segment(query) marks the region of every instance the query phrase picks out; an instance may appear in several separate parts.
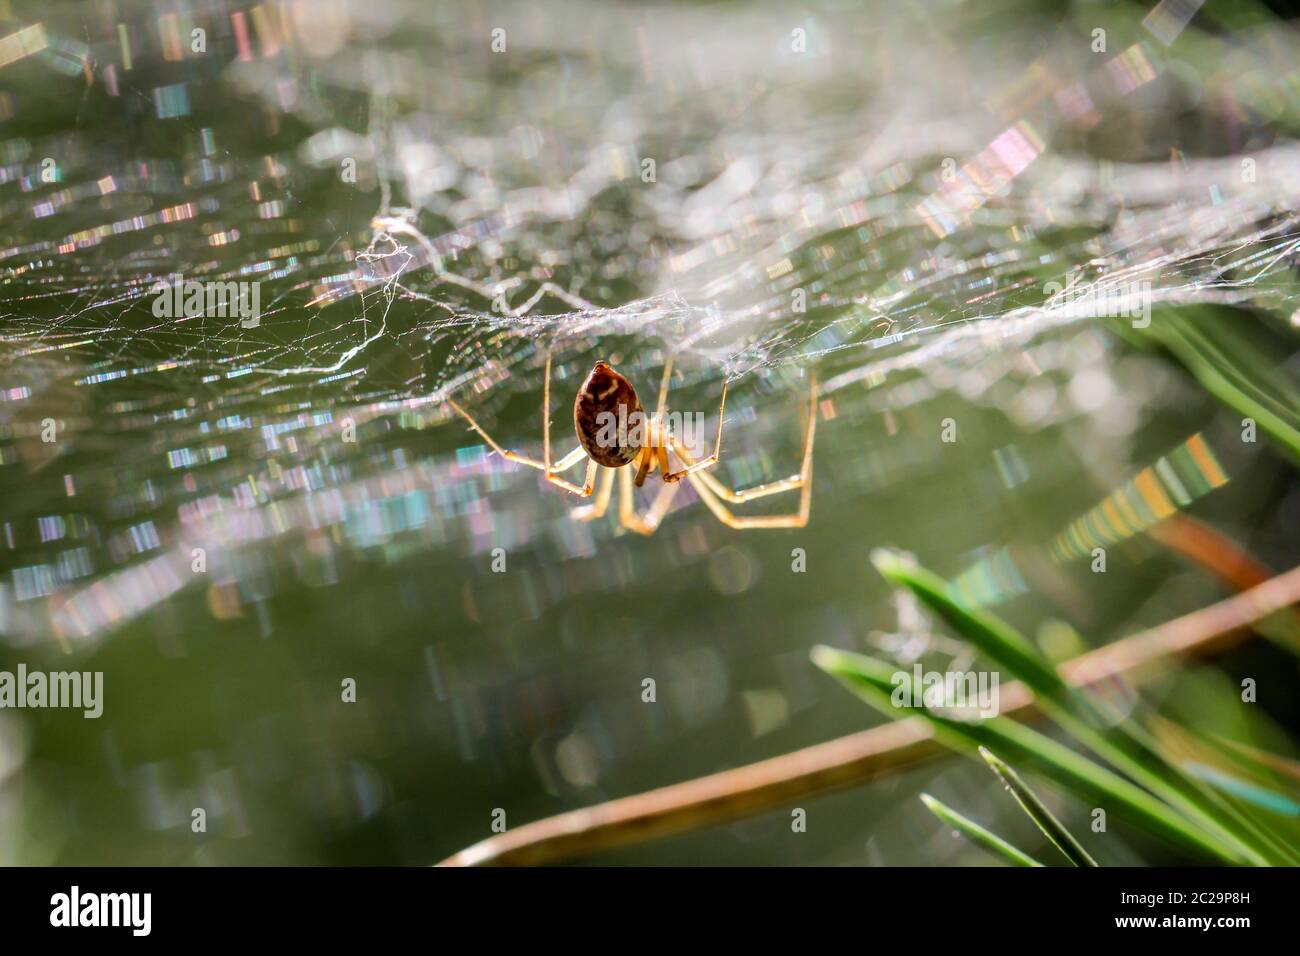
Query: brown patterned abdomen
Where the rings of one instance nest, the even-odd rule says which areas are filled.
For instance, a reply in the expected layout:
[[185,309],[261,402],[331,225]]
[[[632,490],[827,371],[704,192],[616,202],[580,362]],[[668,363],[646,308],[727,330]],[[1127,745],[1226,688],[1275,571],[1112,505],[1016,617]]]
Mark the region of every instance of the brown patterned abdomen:
[[630,381],[603,362],[598,362],[580,388],[574,404],[574,424],[579,441],[592,460],[600,465],[613,468],[624,466],[633,461],[639,449],[641,434],[645,426],[644,415],[636,392]]

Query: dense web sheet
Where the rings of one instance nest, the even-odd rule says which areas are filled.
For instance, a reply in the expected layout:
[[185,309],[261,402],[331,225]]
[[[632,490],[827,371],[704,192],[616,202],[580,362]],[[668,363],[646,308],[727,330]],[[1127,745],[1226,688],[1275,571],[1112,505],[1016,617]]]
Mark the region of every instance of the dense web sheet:
[[[1076,418],[1125,447],[1137,413],[1105,398],[1112,341],[1099,329],[1097,301],[1070,292],[1149,289],[1149,306],[1238,305],[1283,318],[1293,311],[1300,151],[1285,137],[1297,110],[1271,79],[1294,68],[1294,36],[1263,32],[1227,42],[1160,17],[1113,23],[1106,54],[1088,48],[1088,24],[1005,26],[1002,43],[962,49],[960,12],[919,43],[917,13],[851,17],[837,7],[796,19],[774,4],[716,18],[705,10],[519,4],[492,12],[370,3],[314,19],[296,8],[283,23],[217,26],[209,60],[166,55],[170,28],[128,23],[136,69],[127,71],[112,32],[85,46],[72,19],[39,25],[45,47],[2,68],[27,96],[38,82],[75,107],[65,126],[4,142],[0,423],[5,427],[6,532],[14,566],[0,588],[0,631],[12,640],[94,641],[192,585],[195,548],[234,590],[211,599],[257,604],[296,539],[330,549],[469,547],[543,539],[560,554],[590,554],[614,527],[538,531],[565,507],[467,437],[443,400],[455,394],[491,420],[503,442],[536,447],[544,352],[554,354],[563,396],[595,358],[615,357],[647,391],[670,354],[684,401],[711,414],[723,375],[733,384],[728,477],[745,486],[789,472],[806,372],[820,369],[829,448],[836,419],[895,418],[947,391],[1004,411],[1026,434]],[[154,283],[175,273],[192,279],[261,282],[261,322],[156,317]],[[906,484],[919,462],[895,448],[869,469],[841,450],[837,482],[863,492]],[[1233,148],[1228,155],[1187,156],[1162,144],[1176,136],[1150,118],[1184,105],[1187,128]],[[251,149],[250,123],[281,147],[267,155]],[[56,159],[58,182],[41,180],[43,158]],[[484,39],[504,28],[503,53]],[[61,440],[40,438],[51,417]]]

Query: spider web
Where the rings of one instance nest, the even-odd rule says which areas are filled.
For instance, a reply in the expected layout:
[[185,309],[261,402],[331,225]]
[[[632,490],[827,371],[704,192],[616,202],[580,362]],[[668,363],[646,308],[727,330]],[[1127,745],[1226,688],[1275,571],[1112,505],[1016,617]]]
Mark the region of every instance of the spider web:
[[[499,426],[502,441],[534,443],[544,354],[555,355],[559,388],[610,355],[646,389],[672,355],[684,402],[711,411],[721,376],[734,383],[730,415],[747,426],[728,467],[743,484],[779,476],[797,436],[789,433],[807,370],[817,367],[836,416],[895,414],[947,389],[1006,409],[1029,431],[1097,411],[1063,406],[1035,415],[1006,391],[1110,361],[1091,307],[1045,286],[1125,289],[1147,282],[1153,305],[1233,304],[1285,319],[1293,312],[1300,152],[1285,134],[1294,112],[1270,76],[1294,52],[1292,35],[1262,31],[1232,40],[1120,19],[1108,54],[1094,54],[1079,23],[995,22],[997,42],[963,47],[973,13],[946,12],[919,41],[917,13],[862,16],[831,7],[800,17],[772,5],[729,12],[674,7],[644,10],[562,3],[479,10],[369,5],[340,18],[291,22],[248,39],[214,29],[211,68],[169,58],[165,38],[131,21],[135,68],[128,73],[102,28],[60,10],[42,27],[46,48],[2,68],[26,110],[46,101],[57,121],[0,144],[5,295],[0,357],[8,542],[16,566],[0,591],[0,630],[14,640],[94,640],[189,586],[193,548],[242,581],[284,536],[339,526],[346,547],[362,549],[412,534],[423,546],[496,540],[474,506],[505,472],[452,427],[446,397],[464,396]],[[193,279],[261,282],[261,323],[154,317],[152,286],[176,272]],[[1024,365],[1031,344],[1066,334],[1094,344],[1050,367]],[[542,515],[529,480],[495,507]],[[596,530],[567,531],[561,552],[592,553]],[[1185,155],[1173,146],[1190,140],[1231,145],[1227,155]],[[426,496],[418,514],[387,514],[410,495]],[[41,180],[43,158],[57,159],[58,182]],[[496,54],[485,38],[499,25],[508,45]],[[59,441],[41,441],[45,420],[58,421]],[[905,459],[880,482],[906,482]]]

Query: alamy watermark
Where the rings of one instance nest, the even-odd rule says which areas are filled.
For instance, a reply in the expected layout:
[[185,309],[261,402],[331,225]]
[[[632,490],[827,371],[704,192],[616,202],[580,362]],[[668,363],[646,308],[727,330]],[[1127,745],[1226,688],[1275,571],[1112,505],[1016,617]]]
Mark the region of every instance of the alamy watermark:
[[1134,328],[1148,328],[1151,322],[1152,286],[1149,280],[1105,284],[1095,283],[1073,283],[1066,285],[1053,280],[1045,284],[1044,292],[1053,305],[1080,311],[1087,317],[1129,318]]
[[239,317],[241,328],[250,329],[260,326],[260,281],[202,281],[186,278],[180,273],[174,273],[167,279],[158,279],[149,290],[155,297],[152,309],[153,315],[160,318],[196,318],[200,317],[229,318]]
[[0,671],[0,708],[63,708],[82,709],[86,719],[100,718],[103,710],[103,672],[57,672],[28,671],[26,664],[19,664],[16,672]]
[[699,447],[705,433],[705,416],[701,413],[683,413],[669,410],[662,418],[650,416],[638,409],[628,413],[625,405],[619,405],[617,413],[610,411],[602,411],[596,415],[597,432],[595,440],[598,446],[604,448],[639,448],[652,443],[657,431],[665,431],[675,437],[687,448]]
[[69,892],[51,895],[50,925],[54,927],[117,927],[130,928],[134,937],[150,936],[152,894],[148,892],[99,893],[82,891],[78,885],[72,885]]
[[918,662],[912,672],[898,671],[891,676],[891,683],[894,687],[890,702],[897,708],[921,708],[954,711],[958,717],[963,712],[976,712],[981,719],[995,717],[1000,713],[999,672],[951,671],[925,671]]

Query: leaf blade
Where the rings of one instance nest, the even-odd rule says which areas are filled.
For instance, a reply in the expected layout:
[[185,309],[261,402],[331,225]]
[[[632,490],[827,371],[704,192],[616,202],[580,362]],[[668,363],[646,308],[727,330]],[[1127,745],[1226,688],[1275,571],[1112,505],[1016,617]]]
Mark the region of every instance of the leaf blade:
[[[922,704],[911,710],[931,724],[937,740],[954,750],[973,756],[978,745],[985,745],[1034,770],[1095,805],[1113,806],[1140,826],[1198,857],[1236,864],[1250,862],[1234,847],[1213,834],[1205,833],[1183,815],[1124,778],[1046,736],[1005,716],[997,716],[969,724],[938,716]],[[825,646],[813,648],[813,662],[846,685],[848,689],[893,720],[900,716],[891,701],[893,667],[870,657]]]
[[1044,834],[1071,863],[1078,867],[1096,867],[1097,863],[1041,801],[1012,768],[982,745],[979,751],[984,760],[1012,794],[1021,807]]
[[1011,865],[1023,867],[1044,867],[1042,863],[1034,859],[1005,840],[927,794],[921,793],[920,798],[927,808],[942,822],[950,826],[972,842],[991,853],[1008,861]]

